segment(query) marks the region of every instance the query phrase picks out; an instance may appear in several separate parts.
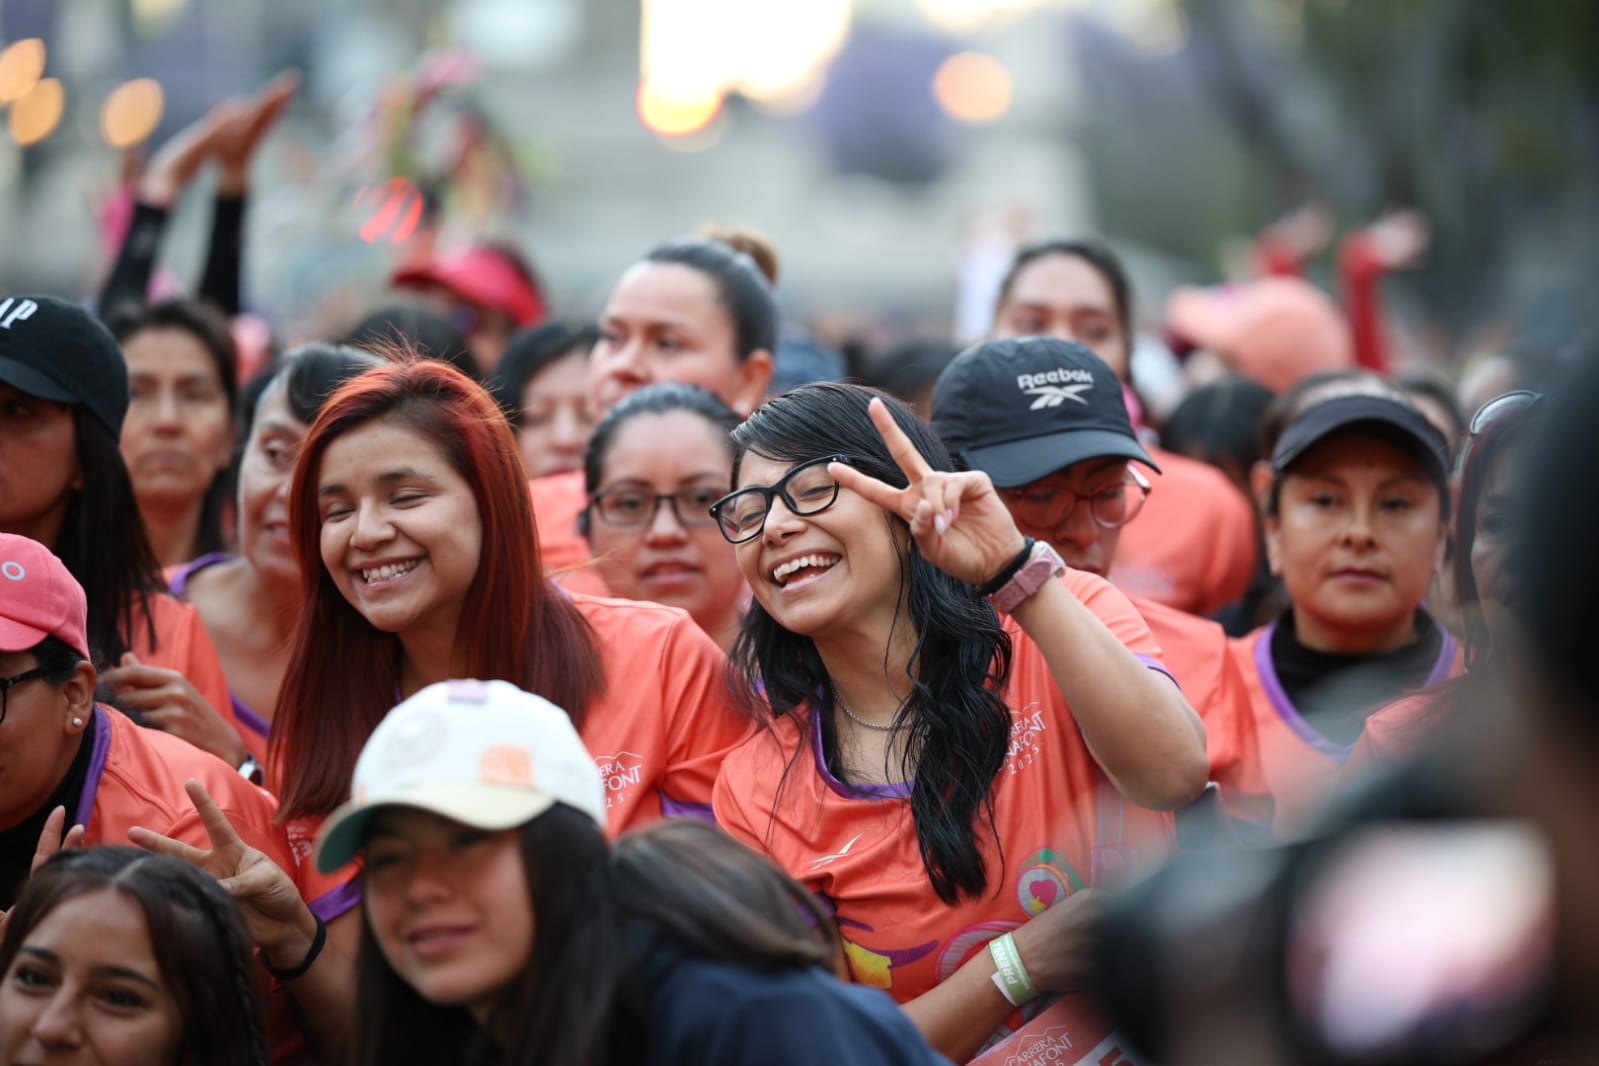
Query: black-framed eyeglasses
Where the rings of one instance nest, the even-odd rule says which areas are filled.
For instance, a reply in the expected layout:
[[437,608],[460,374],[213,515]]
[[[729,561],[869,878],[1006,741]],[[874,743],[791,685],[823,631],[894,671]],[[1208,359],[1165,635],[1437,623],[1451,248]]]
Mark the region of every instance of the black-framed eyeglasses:
[[9,691],[14,686],[33,679],[45,677],[47,671],[41,664],[9,678],[0,678],[0,725],[4,722],[8,709]]
[[673,493],[653,493],[643,488],[625,487],[602,491],[593,497],[590,506],[602,521],[611,526],[628,529],[647,528],[655,522],[661,503],[668,500],[678,521],[683,527],[705,527],[718,522],[711,509],[725,492],[721,486],[692,486]]
[[796,515],[811,515],[825,510],[836,501],[840,485],[828,472],[828,464],[833,462],[848,463],[848,457],[839,453],[807,461],[796,466],[775,484],[768,486],[749,486],[726,495],[711,505],[710,510],[726,540],[735,544],[751,540],[762,531],[774,497],[780,497],[790,512]]
[[1057,527],[1067,521],[1080,501],[1087,502],[1093,521],[1103,528],[1118,528],[1133,520],[1140,511],[1153,487],[1136,468],[1128,466],[1120,479],[1085,494],[1064,486],[1030,485],[1001,490],[1009,510],[1019,523],[1036,528]]

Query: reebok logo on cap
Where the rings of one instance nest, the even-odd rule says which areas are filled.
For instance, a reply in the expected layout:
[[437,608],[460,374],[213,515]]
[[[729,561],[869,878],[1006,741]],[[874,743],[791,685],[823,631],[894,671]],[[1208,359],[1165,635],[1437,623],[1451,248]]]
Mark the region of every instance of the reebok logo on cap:
[[29,318],[38,310],[39,304],[28,298],[7,297],[0,305],[0,328],[10,329],[15,322]]
[[1089,402],[1081,393],[1092,389],[1094,383],[1092,374],[1078,369],[1058,368],[1044,372],[1019,374],[1016,379],[1018,387],[1023,393],[1037,397],[1031,405],[1030,411],[1058,407],[1068,399],[1085,405]]

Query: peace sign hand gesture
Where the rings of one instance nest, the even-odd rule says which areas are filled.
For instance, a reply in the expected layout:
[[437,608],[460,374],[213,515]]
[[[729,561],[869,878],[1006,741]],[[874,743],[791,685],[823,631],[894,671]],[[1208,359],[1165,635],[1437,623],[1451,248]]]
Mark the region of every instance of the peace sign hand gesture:
[[243,909],[253,942],[271,959],[278,961],[303,959],[316,935],[316,920],[302,899],[291,877],[263,853],[245,842],[198,780],[188,780],[185,788],[197,811],[212,847],[206,851],[139,826],[129,830],[129,840],[146,850],[182,859],[215,878]]
[[847,465],[829,463],[829,473],[842,485],[907,522],[917,546],[928,561],[954,578],[980,587],[992,579],[1024,549],[1025,541],[987,475],[979,471],[955,473],[934,470],[897,423],[882,400],[873,398],[868,413],[899,468],[909,479],[908,487],[899,490]]

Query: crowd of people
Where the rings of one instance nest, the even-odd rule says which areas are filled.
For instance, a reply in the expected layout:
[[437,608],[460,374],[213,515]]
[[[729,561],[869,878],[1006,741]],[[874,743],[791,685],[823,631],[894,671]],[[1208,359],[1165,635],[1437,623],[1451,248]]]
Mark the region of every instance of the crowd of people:
[[[662,242],[622,269],[597,317],[552,316],[547,291],[514,247],[480,244],[397,269],[393,297],[339,337],[262,353],[236,335],[250,157],[295,89],[286,79],[175,138],[138,181],[116,261],[96,305],[25,291],[0,297],[0,1051],[5,1062],[232,1063],[1005,1063],[1061,1007],[1114,1026],[1153,1062],[1467,1062],[1532,1046],[1543,1061],[1576,1061],[1594,960],[1582,820],[1546,790],[1590,787],[1584,676],[1554,631],[1593,578],[1560,514],[1599,460],[1573,429],[1599,397],[1592,357],[1474,407],[1437,382],[1389,374],[1369,276],[1352,320],[1283,264],[1231,300],[1192,290],[1173,300],[1165,341],[1190,359],[1183,403],[1147,420],[1137,384],[1132,280],[1108,244],[1078,236],[1019,247],[996,291],[987,339],[961,352],[933,340],[837,374],[781,310],[776,251],[758,234],[725,226]],[[1420,758],[1452,818],[1515,817],[1540,828],[1551,870],[1519,940],[1364,1044],[1351,1035],[1342,925],[1261,943],[1249,915],[1295,930],[1339,833],[1420,803],[1348,798]],[[205,277],[194,295],[151,295],[156,247],[176,194],[208,160],[222,168]],[[1460,798],[1510,735],[1527,760],[1501,806]],[[1439,1043],[1439,1023],[1476,1012],[1502,1023]],[[1210,979],[1191,944],[1262,985]]]

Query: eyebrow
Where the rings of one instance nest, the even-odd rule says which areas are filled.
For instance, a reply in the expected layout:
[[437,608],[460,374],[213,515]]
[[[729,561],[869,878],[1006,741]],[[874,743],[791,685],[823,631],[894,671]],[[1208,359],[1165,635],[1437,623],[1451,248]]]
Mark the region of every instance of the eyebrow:
[[[386,485],[401,481],[414,479],[433,483],[438,480],[435,476],[411,467],[403,467],[377,475],[374,479],[377,483]],[[346,493],[348,489],[343,483],[332,483],[320,487],[318,491],[319,498]]]
[[[104,965],[91,968],[96,975],[116,977],[133,980],[147,985],[157,992],[163,991],[159,982],[136,970],[121,966]],[[61,960],[57,954],[46,949],[25,945],[20,949],[20,953],[45,961],[57,967],[61,966]]]

